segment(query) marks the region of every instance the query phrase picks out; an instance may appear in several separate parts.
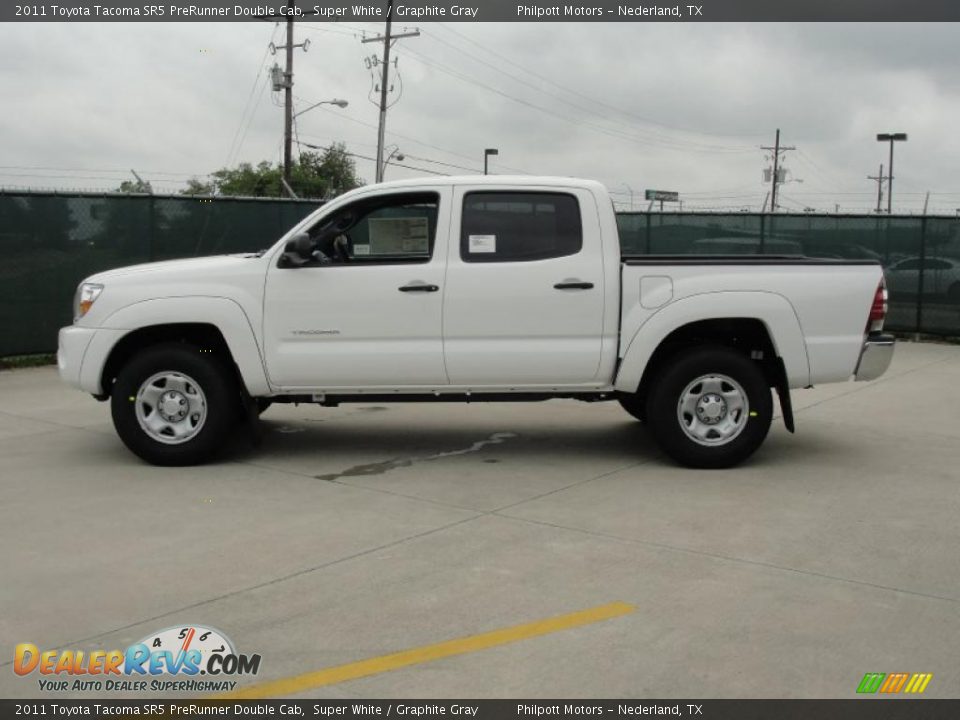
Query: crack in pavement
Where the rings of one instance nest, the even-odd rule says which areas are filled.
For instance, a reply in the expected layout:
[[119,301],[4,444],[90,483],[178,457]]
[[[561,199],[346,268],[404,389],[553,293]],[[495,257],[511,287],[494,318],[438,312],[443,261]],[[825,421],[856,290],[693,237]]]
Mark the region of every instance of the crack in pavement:
[[475,442],[469,448],[439,453],[424,457],[397,458],[380,462],[353,466],[341,472],[314,476],[317,479],[334,482],[345,477],[357,477],[383,474],[392,470],[413,465],[418,462],[427,462],[445,458],[463,455],[479,451],[485,446],[503,443],[507,439],[519,437],[516,433],[506,432],[498,432],[492,434],[488,439]]

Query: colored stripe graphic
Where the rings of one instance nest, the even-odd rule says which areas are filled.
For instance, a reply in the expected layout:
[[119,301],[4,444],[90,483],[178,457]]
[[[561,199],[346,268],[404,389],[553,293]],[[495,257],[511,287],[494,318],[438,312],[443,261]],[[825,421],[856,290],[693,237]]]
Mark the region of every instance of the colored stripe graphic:
[[911,677],[904,691],[906,693],[918,694],[923,693],[933,676],[933,673],[914,673]]
[[885,673],[866,673],[856,691],[858,693],[862,693],[869,694],[876,693],[880,686],[886,676]]
[[932,679],[933,673],[866,673],[857,688],[856,692],[862,694],[872,694],[878,692],[884,694],[896,694],[902,692],[912,694],[920,694],[924,692]]
[[879,693],[898,693],[903,687],[909,677],[908,673],[892,673],[888,675],[886,680],[881,687]]

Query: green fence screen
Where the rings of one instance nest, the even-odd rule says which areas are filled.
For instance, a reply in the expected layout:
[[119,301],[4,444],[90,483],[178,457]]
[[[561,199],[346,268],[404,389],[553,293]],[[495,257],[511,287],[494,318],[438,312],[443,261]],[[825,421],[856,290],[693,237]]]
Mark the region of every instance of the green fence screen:
[[0,338],[0,356],[48,352],[55,351],[58,328],[71,322],[72,295],[81,279],[101,270],[158,260],[258,250],[272,245],[283,233],[319,206],[320,202],[273,199],[193,198],[180,196],[26,193],[0,193]]
[[890,310],[886,326],[889,330],[947,336],[960,336],[960,217],[797,214],[798,215],[739,213],[716,214],[696,213],[623,213],[618,215],[621,243],[626,254],[783,254],[830,258],[873,259],[882,263],[890,295]]
[[[104,194],[0,193],[0,356],[55,351],[58,328],[70,322],[72,294],[82,278],[101,270],[157,260],[258,250],[271,245],[288,229],[319,206],[319,201]],[[800,254],[818,257],[871,258],[883,263],[891,296],[890,330],[960,336],[960,217],[890,217],[867,215],[791,215],[675,213],[620,213],[618,217],[622,248],[626,254]]]

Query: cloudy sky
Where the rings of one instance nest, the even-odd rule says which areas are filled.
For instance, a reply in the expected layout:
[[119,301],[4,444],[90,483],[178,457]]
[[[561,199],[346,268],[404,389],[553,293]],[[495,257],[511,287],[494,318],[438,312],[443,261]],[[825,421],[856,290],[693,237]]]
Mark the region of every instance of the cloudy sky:
[[[424,23],[419,37],[400,41],[394,50],[399,62],[386,138],[405,155],[404,165],[457,175],[481,169],[484,147],[500,148],[492,171],[582,176],[602,180],[625,207],[633,190],[638,210],[646,187],[680,191],[686,207],[759,209],[768,188],[760,183],[767,158],[760,145],[771,145],[778,126],[784,143],[798,148],[784,155],[789,181],[782,189],[784,209],[868,210],[876,204],[876,184],[866,178],[886,162],[887,146],[875,142],[876,132],[908,131],[910,140],[896,147],[895,205],[897,209],[919,211],[929,190],[931,209],[954,214],[960,204],[960,24],[546,24]],[[0,78],[5,110],[0,116],[0,186],[114,189],[133,167],[160,192],[176,192],[191,175],[202,176],[225,165],[280,158],[283,121],[281,97],[269,88],[270,41],[283,42],[283,29],[271,23],[7,24],[0,26]],[[307,23],[297,24],[297,41],[310,40],[308,53],[297,52],[294,95],[299,110],[321,100],[344,98],[351,104],[344,110],[322,106],[297,118],[299,140],[319,146],[342,140],[358,157],[375,155],[377,111],[365,59],[379,48],[359,41],[383,29],[375,24]],[[423,175],[419,170],[390,166],[387,179]],[[372,182],[374,162],[356,157],[359,175]]]

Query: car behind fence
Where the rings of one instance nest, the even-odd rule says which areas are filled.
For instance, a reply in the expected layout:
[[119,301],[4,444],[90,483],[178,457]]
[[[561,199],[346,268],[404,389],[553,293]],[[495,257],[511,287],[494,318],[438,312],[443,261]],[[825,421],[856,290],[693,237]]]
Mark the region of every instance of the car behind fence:
[[[0,247],[4,259],[0,272],[0,356],[55,351],[58,327],[70,323],[71,298],[78,282],[94,272],[142,262],[236,252],[253,252],[271,245],[294,224],[318,207],[321,201],[256,198],[205,198],[178,196],[0,191]],[[916,216],[722,213],[691,213],[618,213],[621,244],[627,254],[783,254],[819,257],[876,259],[883,265],[890,291],[889,330],[960,336],[960,217]]]

